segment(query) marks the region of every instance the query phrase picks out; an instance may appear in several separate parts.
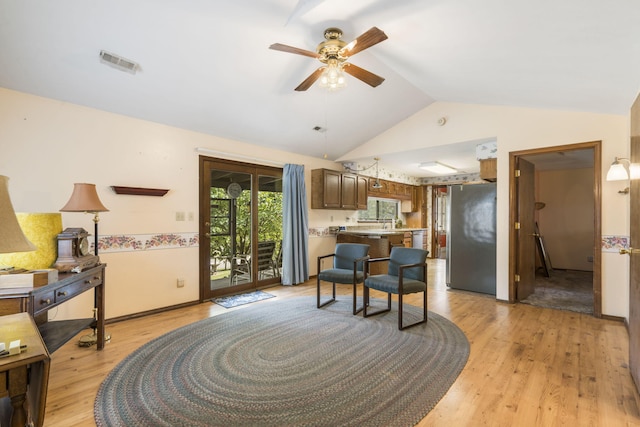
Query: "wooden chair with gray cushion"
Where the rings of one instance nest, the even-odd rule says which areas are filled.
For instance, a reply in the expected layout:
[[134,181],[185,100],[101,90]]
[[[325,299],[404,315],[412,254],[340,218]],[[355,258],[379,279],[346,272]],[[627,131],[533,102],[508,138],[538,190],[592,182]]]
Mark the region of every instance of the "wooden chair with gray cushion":
[[[369,245],[354,243],[338,243],[335,248],[335,252],[331,254],[319,256],[317,260],[317,307],[320,308],[332,302],[336,301],[336,283],[343,284],[349,284],[353,286],[353,315],[357,314],[362,311],[362,307],[357,308],[357,284],[363,282],[364,276],[365,261],[368,257]],[[332,282],[332,298],[326,301],[321,303],[321,281]],[[322,264],[322,260],[333,256],[333,264],[332,268],[321,270]]]
[[[400,330],[423,323],[427,322],[427,270],[426,259],[429,251],[415,248],[392,247],[389,257],[371,259],[367,260],[367,272],[370,263],[384,261],[389,261],[388,274],[373,275],[365,277],[364,286],[364,307],[363,316],[365,317],[390,311],[392,294],[398,294],[398,326]],[[403,325],[403,296],[409,294],[423,292],[423,315],[421,320],[408,325]],[[370,288],[387,293],[387,308],[373,312],[368,312]]]

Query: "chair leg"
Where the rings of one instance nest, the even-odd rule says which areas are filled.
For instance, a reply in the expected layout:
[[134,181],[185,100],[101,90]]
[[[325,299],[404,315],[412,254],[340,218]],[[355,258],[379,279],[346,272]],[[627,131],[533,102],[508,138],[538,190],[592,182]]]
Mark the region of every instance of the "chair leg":
[[[364,296],[363,299],[363,307],[357,308],[357,283],[353,283],[353,315],[355,315],[362,311],[364,306]],[[364,285],[363,283],[363,287],[365,289]],[[363,293],[364,293],[364,289],[363,289]]]
[[398,311],[398,326],[399,330],[402,330],[427,322],[427,302],[426,289],[423,293],[423,319],[414,323],[404,326],[403,325],[403,304],[402,299],[403,295],[399,293],[398,300],[399,298]]
[[369,288],[363,284],[363,317],[367,317],[367,307],[369,304]]
[[387,292],[387,308],[383,309],[373,312],[367,312],[367,308],[369,305],[369,290],[365,285],[364,290],[365,295],[363,303],[363,317],[367,317],[391,311],[391,294]]
[[319,278],[317,278],[317,308],[320,308],[329,304],[336,301],[336,285],[334,281],[332,284],[332,298],[327,301],[323,303],[321,303],[321,282]]

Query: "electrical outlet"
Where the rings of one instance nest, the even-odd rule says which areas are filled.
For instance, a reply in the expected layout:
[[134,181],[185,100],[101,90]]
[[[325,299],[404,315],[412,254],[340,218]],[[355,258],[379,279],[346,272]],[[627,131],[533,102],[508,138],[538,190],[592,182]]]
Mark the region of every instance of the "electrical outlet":
[[183,279],[178,278],[177,281],[177,287],[179,288],[183,288],[185,285],[185,280]]
[[189,212],[188,215],[188,221],[194,221],[194,212]]

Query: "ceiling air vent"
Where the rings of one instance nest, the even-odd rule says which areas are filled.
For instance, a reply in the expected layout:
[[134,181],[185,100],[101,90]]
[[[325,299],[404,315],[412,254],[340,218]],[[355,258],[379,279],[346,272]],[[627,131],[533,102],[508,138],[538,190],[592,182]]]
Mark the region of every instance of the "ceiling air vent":
[[141,68],[138,64],[132,61],[112,53],[102,50],[100,53],[101,62],[102,62],[119,70],[134,74]]

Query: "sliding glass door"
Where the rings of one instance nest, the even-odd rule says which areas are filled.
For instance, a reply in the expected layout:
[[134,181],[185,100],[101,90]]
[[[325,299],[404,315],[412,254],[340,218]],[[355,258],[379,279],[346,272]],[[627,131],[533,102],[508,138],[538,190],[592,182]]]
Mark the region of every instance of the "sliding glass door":
[[200,163],[200,278],[200,295],[202,301],[217,296],[234,294],[279,282],[281,266],[282,216],[282,169],[200,156]]

